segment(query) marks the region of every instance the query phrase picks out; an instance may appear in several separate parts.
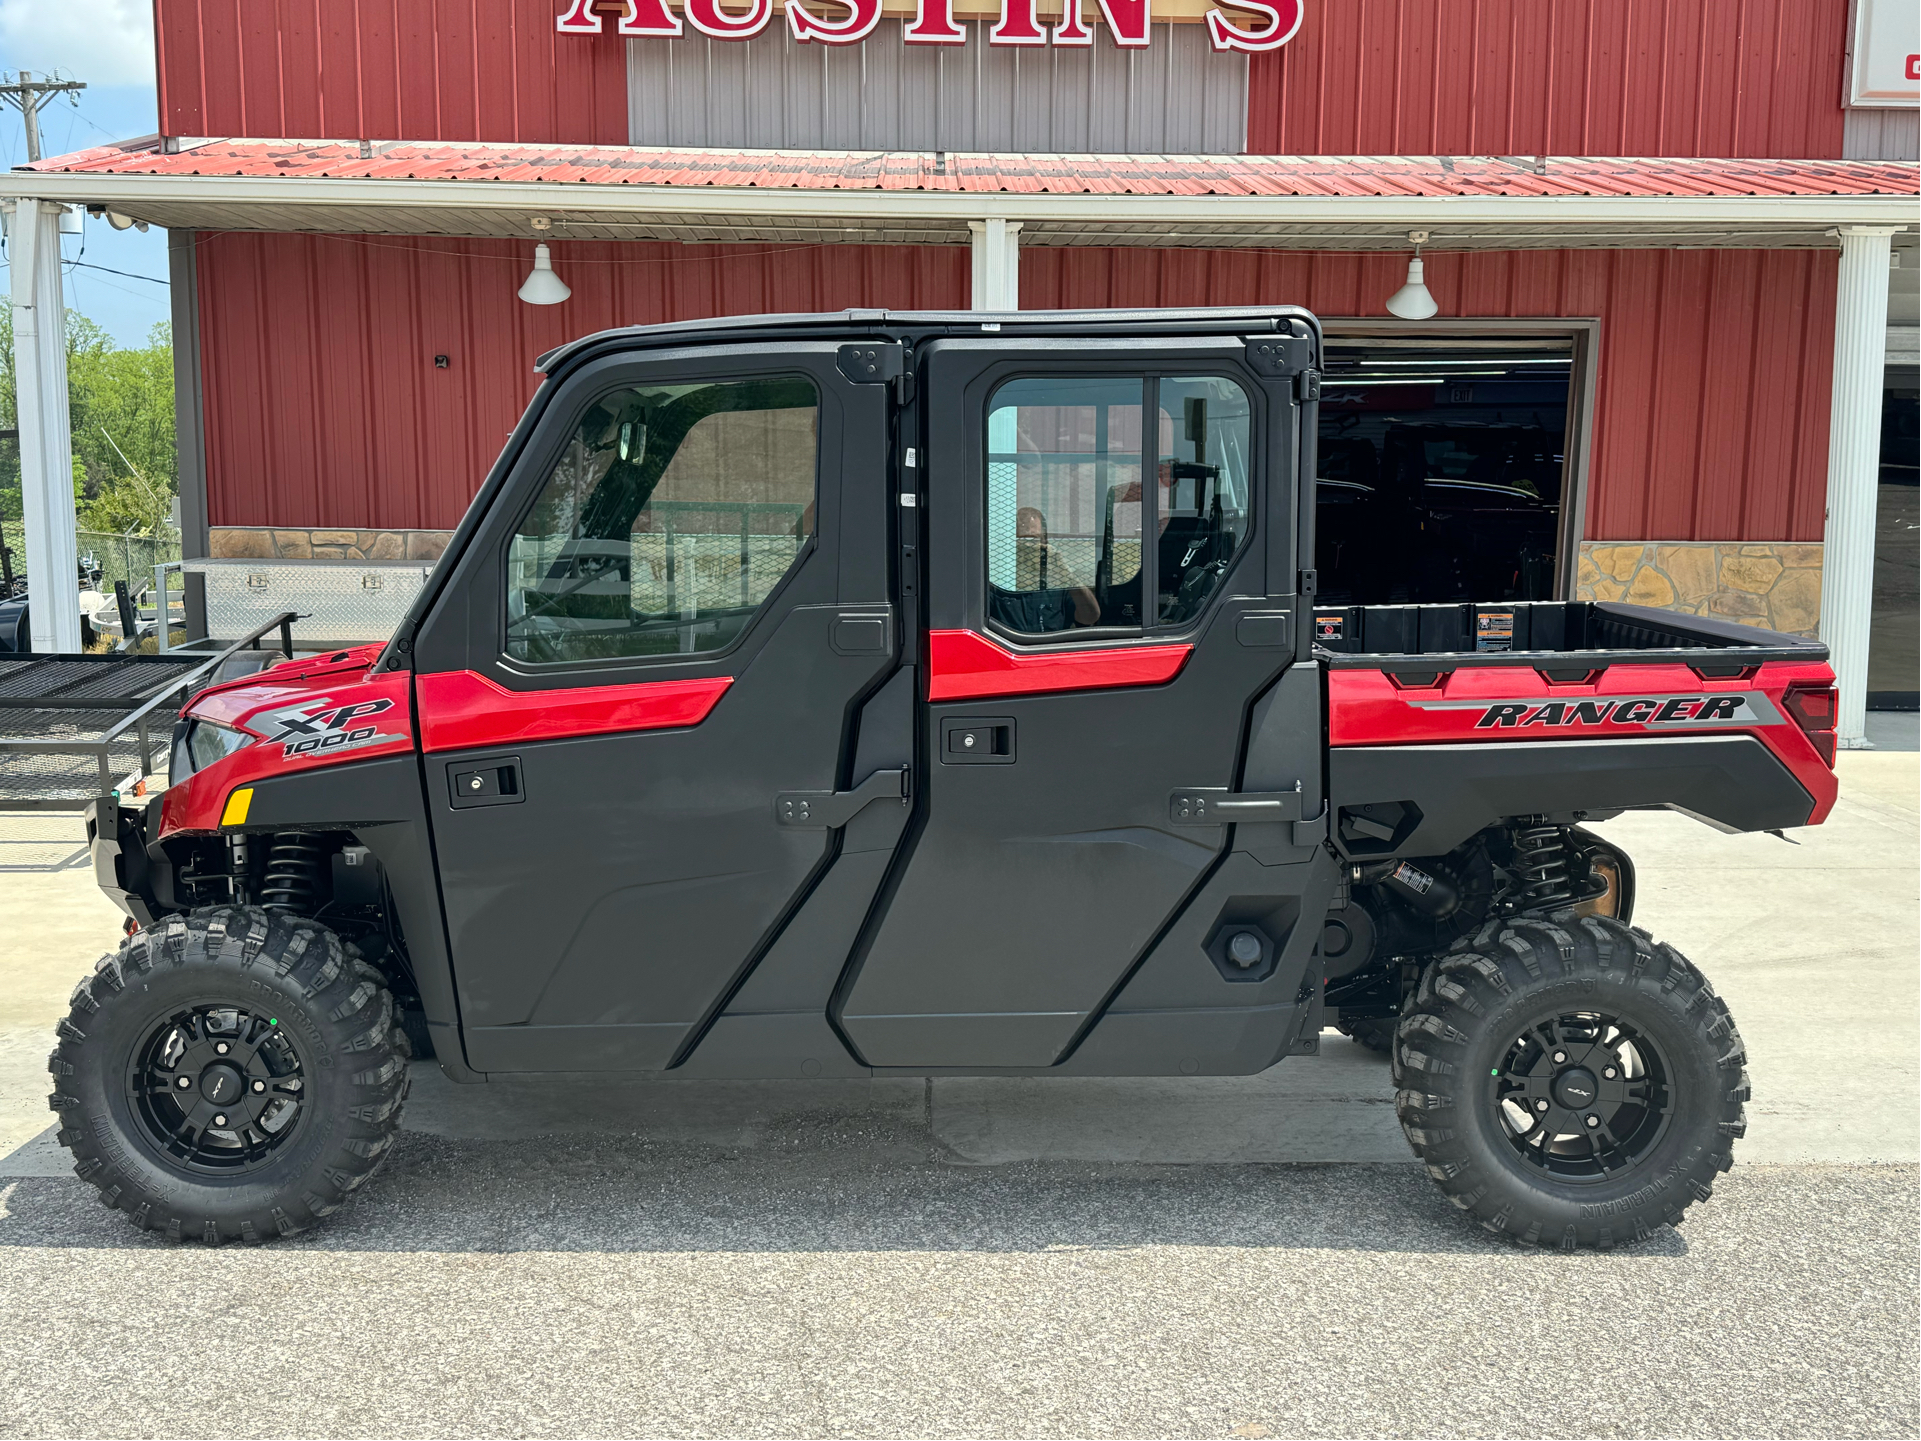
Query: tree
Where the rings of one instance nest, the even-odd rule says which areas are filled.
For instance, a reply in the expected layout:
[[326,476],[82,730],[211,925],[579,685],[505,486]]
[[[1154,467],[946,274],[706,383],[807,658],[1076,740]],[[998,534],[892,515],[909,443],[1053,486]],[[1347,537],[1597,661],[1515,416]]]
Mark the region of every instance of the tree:
[[[98,324],[69,309],[66,316],[69,401],[79,523],[82,529],[153,534],[164,528],[178,488],[170,325],[155,325],[144,348],[120,348]],[[0,300],[0,428],[15,426],[16,397],[11,306]],[[0,521],[17,553],[21,497],[17,447],[11,447],[0,474]]]

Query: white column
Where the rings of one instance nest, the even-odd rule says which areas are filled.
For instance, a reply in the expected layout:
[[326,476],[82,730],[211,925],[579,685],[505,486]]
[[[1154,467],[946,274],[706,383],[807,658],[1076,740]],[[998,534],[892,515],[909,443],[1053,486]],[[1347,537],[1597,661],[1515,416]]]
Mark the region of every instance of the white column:
[[1838,739],[1843,748],[1865,746],[1865,714],[1876,529],[1876,508],[1892,227],[1849,227],[1838,232],[1841,242],[1834,349],[1829,464],[1819,633],[1829,648],[1839,687]]
[[993,218],[983,221],[970,222],[972,270],[972,310],[1013,311],[1019,308],[1019,234],[1022,223]]
[[13,201],[8,228],[23,521],[30,592],[31,645],[35,652],[78,652],[81,644],[76,565],[77,549],[59,228],[62,207],[28,198]]

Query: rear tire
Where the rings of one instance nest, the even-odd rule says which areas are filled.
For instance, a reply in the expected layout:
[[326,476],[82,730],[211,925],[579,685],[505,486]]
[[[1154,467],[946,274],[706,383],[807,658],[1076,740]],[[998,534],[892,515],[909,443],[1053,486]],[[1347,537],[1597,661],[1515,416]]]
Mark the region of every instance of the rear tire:
[[1604,1250],[1680,1222],[1690,1203],[1709,1199],[1714,1176],[1732,1167],[1732,1143],[1745,1133],[1744,1103],[1750,1095],[1743,1045],[1728,1010],[1696,968],[1677,952],[1616,921],[1567,912],[1546,919],[1491,923],[1431,965],[1398,1028],[1393,1062],[1399,1119],[1413,1149],[1449,1199],[1489,1230],[1525,1243]]
[[405,1045],[383,977],[333,932],[313,920],[230,905],[176,915],[128,937],[76,990],[49,1064],[55,1085],[49,1104],[62,1118],[58,1139],[75,1157],[75,1170],[138,1227],[179,1239],[259,1241],[300,1231],[334,1210],[376,1170],[393,1142],[408,1085]]

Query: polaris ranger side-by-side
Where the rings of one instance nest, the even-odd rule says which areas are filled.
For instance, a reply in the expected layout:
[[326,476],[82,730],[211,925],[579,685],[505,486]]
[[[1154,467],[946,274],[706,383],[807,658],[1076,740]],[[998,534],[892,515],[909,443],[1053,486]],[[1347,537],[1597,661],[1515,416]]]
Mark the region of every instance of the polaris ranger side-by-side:
[[1442,1191],[1488,1229],[1567,1248],[1635,1240],[1707,1197],[1743,1129],[1744,1050],[1725,1006],[1685,958],[1632,927],[1633,866],[1584,822],[1664,806],[1742,832],[1820,823],[1835,800],[1832,673],[1816,643],[1627,605],[1562,602],[1316,607],[1313,563],[1320,326],[1298,308],[1244,310],[761,317],[600,333],[542,358],[545,379],[407,621],[388,644],[302,659],[199,693],[182,711],[159,804],[95,803],[88,820],[100,882],[130,916],[127,939],[77,990],[51,1062],[61,1137],[85,1177],[140,1227],[211,1242],[294,1233],[333,1210],[375,1170],[397,1131],[410,1055],[427,1047],[455,1081],[515,1073],[653,1071],[697,1078],[925,1075],[1246,1075],[1315,1050],[1326,1025],[1390,1050],[1401,1124]]

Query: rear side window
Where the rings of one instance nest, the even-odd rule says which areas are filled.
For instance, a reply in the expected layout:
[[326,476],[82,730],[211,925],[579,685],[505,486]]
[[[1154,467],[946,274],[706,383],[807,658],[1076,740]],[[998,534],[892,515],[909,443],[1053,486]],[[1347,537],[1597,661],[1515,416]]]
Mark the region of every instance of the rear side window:
[[549,662],[704,653],[732,644],[799,559],[814,530],[818,459],[818,391],[804,376],[621,389],[595,402],[584,416],[511,541],[508,553],[506,651],[516,661]]
[[1103,376],[1027,378],[1002,384],[989,404],[986,422],[986,545],[988,621],[1018,635],[1063,637],[1082,630],[1140,630],[1182,627],[1200,617],[1249,533],[1251,517],[1251,410],[1247,394],[1235,381],[1220,377]]

